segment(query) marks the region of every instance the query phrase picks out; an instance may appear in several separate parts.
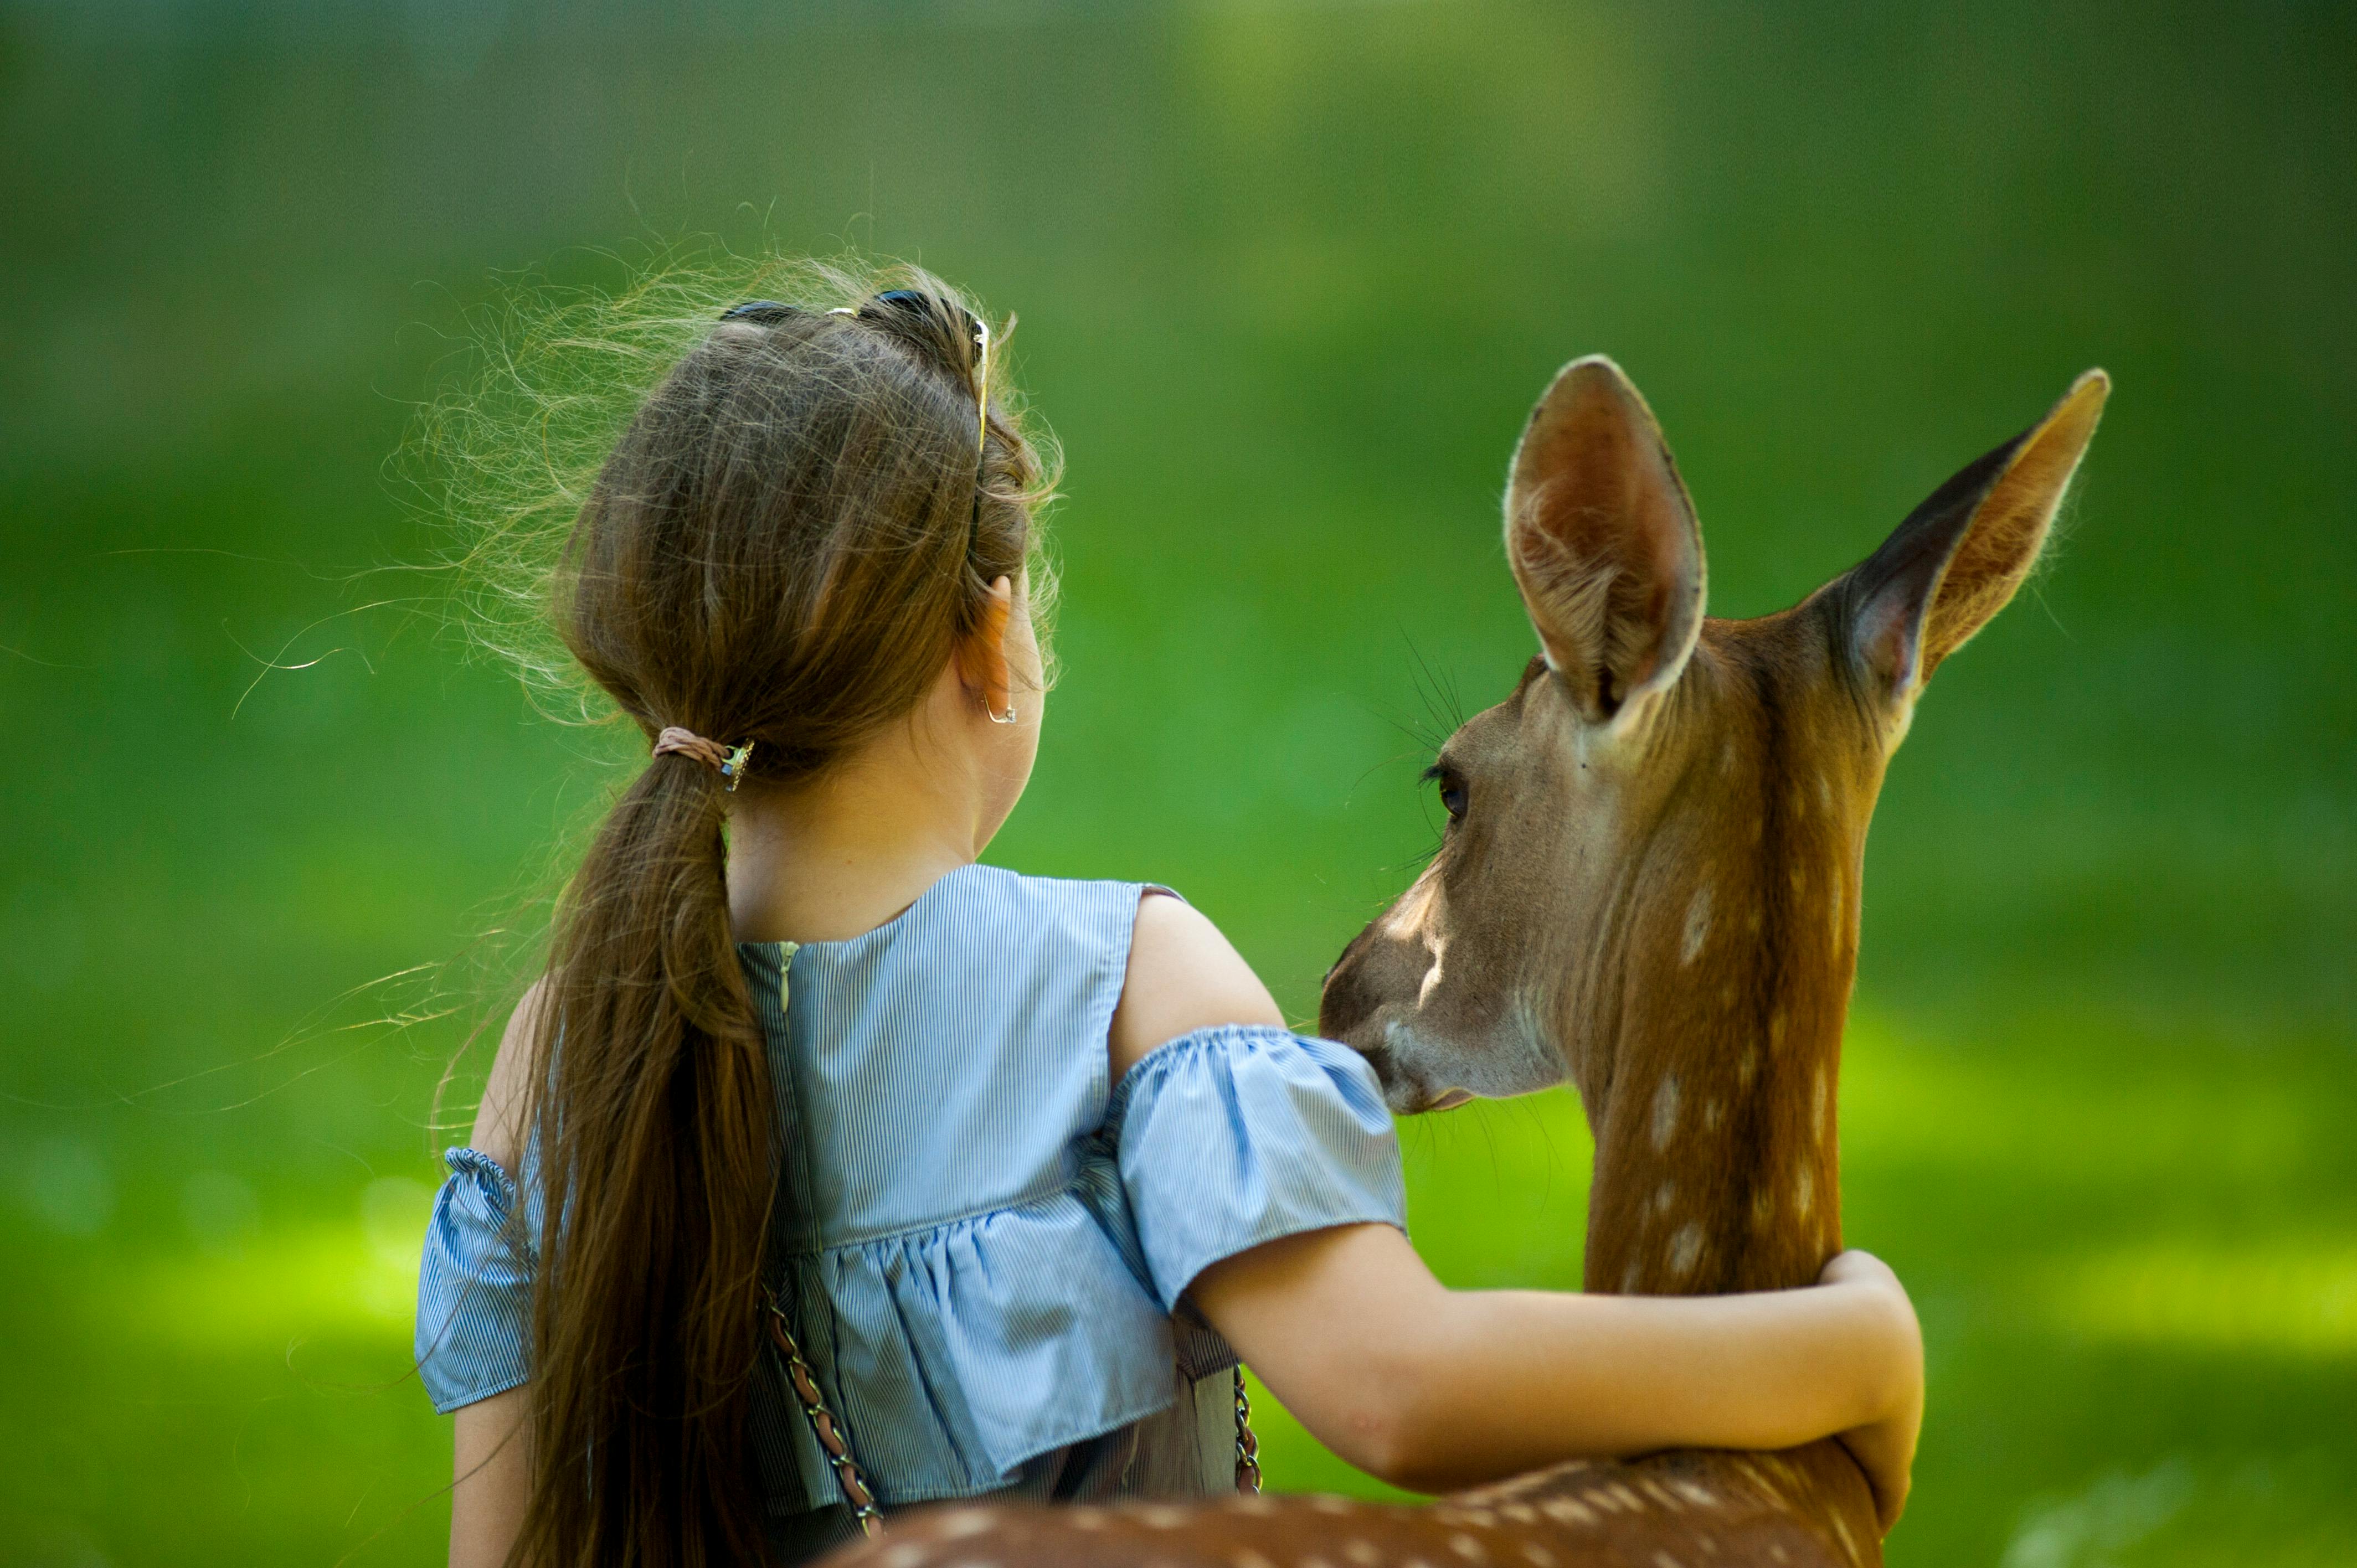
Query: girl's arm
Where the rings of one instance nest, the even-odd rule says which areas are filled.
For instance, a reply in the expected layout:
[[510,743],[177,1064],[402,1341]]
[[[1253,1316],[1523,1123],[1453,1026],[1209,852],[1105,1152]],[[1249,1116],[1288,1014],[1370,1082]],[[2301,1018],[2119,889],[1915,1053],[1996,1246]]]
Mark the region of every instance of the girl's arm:
[[528,1414],[527,1390],[519,1387],[458,1409],[455,1413],[455,1471],[449,1568],[503,1568],[522,1524],[529,1492],[526,1424]]
[[[530,1491],[528,1387],[517,1387],[455,1411],[450,1568],[503,1568],[522,1523]],[[497,1161],[511,1176],[519,1170],[522,1134],[521,1115],[542,989],[536,983],[518,1005],[501,1040],[471,1134],[471,1146]]]
[[1207,1268],[1189,1290],[1199,1307],[1302,1423],[1346,1459],[1394,1484],[1426,1492],[1475,1485],[1579,1456],[1625,1455],[1674,1447],[1779,1448],[1841,1434],[1867,1470],[1886,1530],[1903,1506],[1922,1397],[1921,1348],[1910,1307],[1889,1271],[1860,1253],[1845,1253],[1831,1272],[1852,1276],[1815,1287],[1741,1296],[1631,1297],[1533,1291],[1449,1291],[1435,1279],[1403,1235],[1386,1224],[1349,1225],[1273,1241]]
[[[1903,1506],[1922,1402],[1921,1349],[1912,1309],[1891,1272],[1863,1253],[1843,1253],[1814,1288],[1738,1295],[1644,1298],[1532,1291],[1456,1292],[1441,1285],[1401,1233],[1385,1224],[1341,1226],[1270,1242],[1206,1268],[1189,1290],[1197,1305],[1306,1425],[1343,1458],[1394,1484],[1429,1491],[1491,1481],[1574,1457],[1631,1455],[1671,1447],[1779,1448],[1839,1434],[1866,1468],[1887,1529]],[[1284,1025],[1268,991],[1207,918],[1175,898],[1144,899],[1110,1046],[1116,1077],[1162,1040],[1220,1023]]]

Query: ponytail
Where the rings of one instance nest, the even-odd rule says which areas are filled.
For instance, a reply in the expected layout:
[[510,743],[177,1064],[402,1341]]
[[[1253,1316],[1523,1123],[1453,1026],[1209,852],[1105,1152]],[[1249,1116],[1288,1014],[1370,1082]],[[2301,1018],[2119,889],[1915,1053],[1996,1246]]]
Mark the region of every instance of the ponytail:
[[658,756],[613,807],[561,907],[542,1012],[536,1131],[545,1197],[534,1319],[533,1487],[515,1560],[538,1564],[629,1563],[640,1568],[756,1563],[763,1558],[748,1441],[748,1397],[757,1353],[759,1270],[773,1194],[773,1118],[766,1055],[731,940],[724,874],[722,783],[715,770],[687,755]]

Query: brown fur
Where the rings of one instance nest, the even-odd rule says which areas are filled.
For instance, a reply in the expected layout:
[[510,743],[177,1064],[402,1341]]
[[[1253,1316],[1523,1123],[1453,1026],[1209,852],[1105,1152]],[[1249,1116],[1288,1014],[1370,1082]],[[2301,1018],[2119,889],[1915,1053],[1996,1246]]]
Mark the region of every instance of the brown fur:
[[[1966,468],[1906,521],[1876,557],[1787,612],[1750,621],[1700,620],[1700,536],[1643,401],[1607,360],[1568,366],[1532,416],[1508,499],[1508,553],[1545,648],[1505,702],[1468,722],[1443,747],[1438,771],[1468,801],[1430,868],[1349,947],[1326,984],[1320,1028],[1373,1060],[1395,1110],[1418,1111],[1457,1087],[1503,1095],[1571,1079],[1597,1135],[1585,1273],[1590,1291],[1691,1294],[1803,1285],[1841,1245],[1835,1118],[1839,1048],[1855,964],[1863,839],[1888,757],[1903,735],[1922,676],[2002,606],[2032,565],[2108,388],[2091,372],[2040,426]],[[954,1508],[917,1514],[846,1554],[843,1568],[1698,1568],[1717,1563],[1859,1568],[1881,1561],[1872,1498],[1847,1451],[1828,1440],[1777,1455],[1692,1452],[1564,1466],[1415,1509],[1305,1497],[1097,1509]]]

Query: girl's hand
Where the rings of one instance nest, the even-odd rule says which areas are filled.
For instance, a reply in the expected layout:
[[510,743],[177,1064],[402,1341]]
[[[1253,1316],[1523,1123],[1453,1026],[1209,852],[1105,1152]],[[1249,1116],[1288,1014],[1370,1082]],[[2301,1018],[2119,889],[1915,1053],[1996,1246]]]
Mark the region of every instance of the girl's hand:
[[1872,1490],[1882,1530],[1887,1533],[1902,1514],[1910,1489],[1911,1465],[1917,1445],[1923,1409],[1924,1387],[1921,1331],[1910,1301],[1892,1270],[1864,1251],[1846,1251],[1831,1259],[1821,1273],[1819,1283],[1854,1290],[1866,1301],[1889,1346],[1889,1370],[1883,1415],[1838,1435],[1864,1470]]

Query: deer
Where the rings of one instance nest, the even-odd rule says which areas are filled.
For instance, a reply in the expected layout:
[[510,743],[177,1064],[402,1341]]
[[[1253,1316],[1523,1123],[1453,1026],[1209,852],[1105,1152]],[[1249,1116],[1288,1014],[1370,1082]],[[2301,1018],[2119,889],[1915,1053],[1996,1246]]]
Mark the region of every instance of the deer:
[[[1596,1150],[1583,1262],[1587,1292],[1656,1294],[1744,1292],[1808,1285],[1842,1245],[1836,1132],[1840,1047],[1856,968],[1864,838],[1884,775],[1931,674],[2013,597],[2038,562],[2110,391],[2104,372],[2087,371],[2042,420],[1943,483],[1863,562],[1783,612],[1744,621],[1706,617],[1706,563],[1697,516],[1651,410],[1617,364],[1598,355],[1566,365],[1536,403],[1512,456],[1505,501],[1505,554],[1540,648],[1506,699],[1461,725],[1432,766],[1448,817],[1439,847],[1414,883],[1348,944],[1322,987],[1318,1031],[1363,1053],[1400,1116],[1571,1084],[1582,1101]],[[1862,1470],[1835,1439],[1777,1453],[1687,1451],[1566,1464],[1418,1506],[1257,1495],[1189,1503],[949,1508],[912,1515],[839,1558],[841,1568],[1872,1568],[1883,1559],[1875,1506]]]

